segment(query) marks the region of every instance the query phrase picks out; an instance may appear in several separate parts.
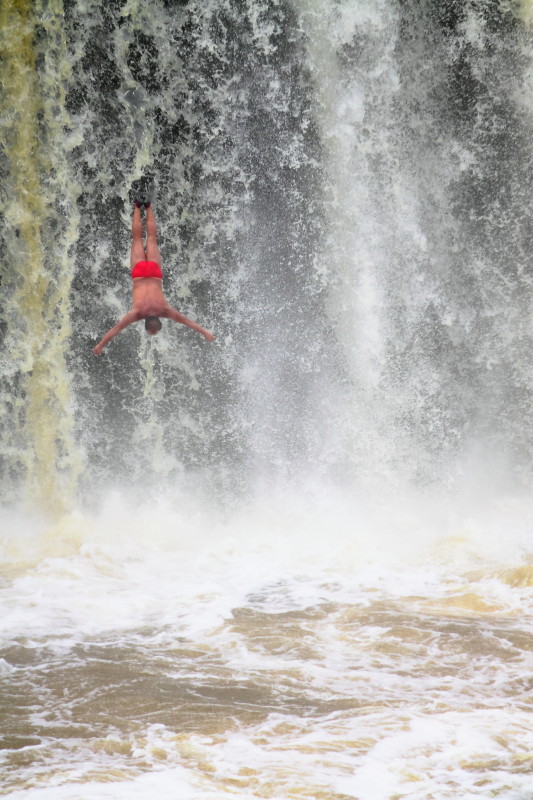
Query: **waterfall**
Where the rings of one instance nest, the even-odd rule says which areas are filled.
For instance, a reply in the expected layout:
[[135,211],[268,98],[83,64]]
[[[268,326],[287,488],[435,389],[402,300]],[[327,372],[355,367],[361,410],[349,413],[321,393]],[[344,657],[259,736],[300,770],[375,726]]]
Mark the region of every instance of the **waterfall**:
[[[203,486],[222,500],[305,476],[343,486],[460,483],[474,470],[529,485],[532,450],[530,344],[531,159],[529,151],[532,69],[527,6],[479,3],[343,2],[301,0],[156,3],[41,2],[3,4],[5,115],[3,121],[4,252],[2,326],[2,494],[7,503],[23,497],[38,508],[64,509],[115,487]],[[153,180],[166,294],[171,303],[218,334],[213,348],[167,321],[162,336],[150,342],[138,325],[121,334],[98,360],[90,348],[129,307],[130,186],[142,177]]]

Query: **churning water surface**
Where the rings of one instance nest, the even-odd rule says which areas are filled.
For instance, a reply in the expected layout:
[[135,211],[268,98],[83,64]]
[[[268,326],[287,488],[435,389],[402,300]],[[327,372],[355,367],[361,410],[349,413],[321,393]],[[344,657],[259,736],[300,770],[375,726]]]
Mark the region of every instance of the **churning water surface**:
[[[533,797],[532,668],[532,337],[531,318],[533,51],[528,3],[330,0],[156,0],[4,0],[0,9],[2,36],[2,279],[0,384],[1,544],[0,612],[1,792],[17,800],[308,798],[372,800]],[[156,339],[129,327],[96,359],[90,349],[129,307],[130,186],[142,177],[153,184],[168,301],[218,335],[214,346],[168,322]]]

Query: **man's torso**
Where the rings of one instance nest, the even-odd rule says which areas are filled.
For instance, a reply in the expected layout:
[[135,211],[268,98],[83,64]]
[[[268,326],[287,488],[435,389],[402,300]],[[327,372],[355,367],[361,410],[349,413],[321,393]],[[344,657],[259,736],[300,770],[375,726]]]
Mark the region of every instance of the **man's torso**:
[[166,316],[166,312],[169,307],[162,291],[162,281],[158,278],[137,278],[132,281],[132,310],[138,313],[139,319],[148,316]]

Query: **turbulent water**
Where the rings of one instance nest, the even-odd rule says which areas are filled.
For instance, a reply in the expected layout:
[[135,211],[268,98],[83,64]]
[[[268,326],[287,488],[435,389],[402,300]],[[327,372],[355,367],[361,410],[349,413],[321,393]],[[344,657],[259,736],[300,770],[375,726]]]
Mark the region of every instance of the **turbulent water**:
[[[533,542],[532,255],[533,10],[527,0],[202,0],[4,0],[0,3],[2,112],[0,117],[2,246],[0,300],[0,631],[0,791],[16,800],[307,798],[371,800],[532,797]],[[217,335],[214,345],[168,319],[157,338],[132,325],[95,358],[91,348],[130,306],[131,189],[141,180],[151,183],[168,301]]]

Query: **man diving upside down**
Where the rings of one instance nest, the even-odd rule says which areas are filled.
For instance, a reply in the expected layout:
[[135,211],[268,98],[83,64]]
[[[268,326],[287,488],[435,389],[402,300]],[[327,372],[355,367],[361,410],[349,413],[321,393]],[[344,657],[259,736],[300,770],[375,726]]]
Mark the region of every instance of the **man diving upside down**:
[[[94,355],[100,355],[107,344],[121,331],[134,322],[145,319],[145,328],[149,335],[156,335],[162,328],[160,317],[169,318],[198,332],[208,341],[214,341],[214,335],[186,317],[169,305],[164,296],[162,289],[161,259],[157,242],[157,228],[152,208],[148,200],[135,200],[132,222],[131,274],[133,283],[132,292],[132,308],[116,325],[107,332],[93,349]],[[141,204],[146,208],[146,250],[143,242],[143,233],[141,213]]]

